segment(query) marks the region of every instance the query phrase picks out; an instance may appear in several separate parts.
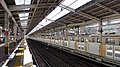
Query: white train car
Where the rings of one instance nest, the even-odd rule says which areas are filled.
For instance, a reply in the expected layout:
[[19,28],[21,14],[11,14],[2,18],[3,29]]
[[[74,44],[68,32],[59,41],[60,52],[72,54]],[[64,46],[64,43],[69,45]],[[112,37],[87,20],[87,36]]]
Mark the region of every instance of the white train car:
[[99,55],[100,54],[99,51],[100,50],[99,47],[100,44],[98,43],[94,43],[90,42],[92,43],[88,43],[88,52],[94,54]]
[[78,50],[84,51],[85,49],[84,43],[85,44],[86,43],[82,42],[78,42]]
[[74,44],[75,46],[75,41],[69,41],[69,48],[75,49]]
[[[77,38],[74,37],[73,41],[69,39],[70,40],[61,37],[61,38],[56,40],[52,38],[48,39],[44,39],[40,38],[39,40],[43,40],[41,41],[49,43],[53,45],[53,44],[56,45],[60,45],[61,46],[70,48],[75,49],[82,51],[83,51],[94,54],[99,55],[100,55],[100,42],[99,44],[100,40],[99,42],[99,36],[97,35],[89,35],[91,36],[88,35],[86,36],[80,36],[78,41]],[[102,39],[103,41],[102,45],[103,45],[102,51],[104,52],[102,52],[103,56],[105,56],[116,59],[120,59],[120,35],[118,34],[111,34],[109,35],[103,35]]]
[[[120,35],[118,34],[113,34],[109,35],[103,35],[102,39],[103,41],[103,45],[102,43],[103,47],[103,51],[102,49],[103,52],[103,55],[108,57],[116,59],[120,59]],[[92,41],[91,39],[91,41],[96,43],[97,44],[98,43],[99,45],[99,36],[98,35],[96,36],[91,36]],[[99,52],[99,47],[98,50]],[[91,47],[91,44],[90,45]]]
[[63,46],[65,47],[69,47],[69,41],[65,40],[63,42]]

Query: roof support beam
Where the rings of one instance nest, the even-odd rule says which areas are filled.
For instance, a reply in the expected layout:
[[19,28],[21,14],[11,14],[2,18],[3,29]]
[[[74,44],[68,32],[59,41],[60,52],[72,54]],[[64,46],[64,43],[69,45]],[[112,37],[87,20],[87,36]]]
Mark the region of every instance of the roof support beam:
[[[32,15],[30,22],[28,26],[29,28],[33,19],[38,6],[39,6],[39,4],[40,0],[37,0],[37,4]],[[31,31],[28,29],[27,32],[27,34]]]
[[[4,18],[0,18],[0,21],[5,21]],[[1,22],[0,23],[1,23]]]
[[92,20],[94,20],[98,22],[102,21],[100,19],[89,14],[85,13],[81,11],[77,12],[74,13],[88,18]]
[[[30,4],[32,5],[10,5],[9,7],[10,11],[21,10],[28,8],[36,8],[36,7],[38,5],[34,4]],[[56,3],[45,3],[43,4],[38,4],[40,6],[38,7],[37,8],[45,8],[51,6],[51,7],[55,7]]]
[[67,25],[65,23],[57,22],[56,23],[56,24],[65,25]]
[[9,8],[10,11],[21,10],[28,8],[35,8],[36,5],[34,4],[30,5],[10,5]]
[[4,14],[0,14],[0,18],[1,16],[4,17]]
[[18,25],[15,19],[10,11],[7,6],[4,0],[0,0],[0,2],[1,4],[8,14],[12,19],[13,21],[20,30],[22,29],[18,26]]
[[109,11],[114,13],[120,15],[120,12],[114,10],[101,4],[99,3],[95,4],[105,9],[108,9]]
[[70,17],[71,19],[83,22],[85,22],[85,21],[78,19],[80,18]]
[[60,20],[66,23],[73,23],[73,22],[66,20]]
[[68,6],[66,6],[62,4],[61,4],[58,6],[69,11],[74,12],[75,12],[75,9],[72,8]]
[[91,15],[78,10],[79,11],[75,11],[75,9],[68,7],[70,6],[61,5],[59,6],[65,9],[75,13],[76,14],[81,15],[90,19],[95,20],[99,22],[100,22],[100,19]]
[[32,11],[25,11],[23,12],[15,12],[12,14],[23,14],[28,13],[32,13]]
[[27,19],[23,20],[19,20],[16,22],[21,22],[30,21],[30,19]]
[[24,18],[30,18],[32,16],[24,16],[20,17],[15,17],[15,19]]

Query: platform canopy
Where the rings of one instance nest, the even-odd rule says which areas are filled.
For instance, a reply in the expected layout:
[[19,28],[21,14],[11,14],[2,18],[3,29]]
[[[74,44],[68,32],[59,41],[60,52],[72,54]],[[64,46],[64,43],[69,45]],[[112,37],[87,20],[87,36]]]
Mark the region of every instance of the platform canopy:
[[[86,25],[90,25],[94,23],[98,23],[106,20],[110,20],[118,18],[120,18],[120,0],[74,0],[72,3],[72,0],[70,4],[70,2],[67,2],[67,0],[64,0],[68,3],[64,3],[64,1],[61,3],[55,8],[57,13],[51,18],[49,18],[49,15],[45,17],[48,19],[46,19],[44,18],[41,23],[39,23],[35,30],[38,30],[35,32],[44,32],[54,29],[63,27],[61,28],[63,28],[67,26],[71,27],[74,26],[82,26],[86,24]],[[41,24],[42,24],[44,25],[40,27]],[[57,10],[58,8],[58,12]]]
[[98,23],[104,20],[114,19],[115,18],[119,18],[120,14],[120,0],[0,0],[0,26],[4,27],[4,19],[5,21],[4,15],[5,11],[7,12],[9,16],[10,28],[13,29],[13,24],[15,23],[22,31],[25,30],[26,30],[26,34],[30,34],[36,32],[43,32],[48,31],[52,29],[55,29],[60,27],[71,26],[81,26],[85,24],[85,22],[87,26],[88,25],[94,23]]
[[55,7],[59,5],[59,3],[63,0],[0,0],[1,3],[0,8],[0,24],[3,28],[4,26],[4,12],[6,11],[8,13],[10,22],[10,26],[13,27],[13,23],[15,23],[19,28],[19,29],[23,30],[26,29],[26,34],[32,30],[35,26],[51,12],[55,9]]

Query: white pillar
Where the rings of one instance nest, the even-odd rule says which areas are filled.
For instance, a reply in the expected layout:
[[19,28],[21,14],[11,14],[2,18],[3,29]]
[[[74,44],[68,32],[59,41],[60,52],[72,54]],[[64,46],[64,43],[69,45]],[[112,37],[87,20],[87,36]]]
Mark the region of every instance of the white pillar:
[[100,45],[100,56],[103,56],[103,49],[102,36],[102,31],[103,33],[102,26],[102,22],[103,21],[99,22],[99,33]]
[[14,33],[14,41],[16,42],[17,35],[16,37],[17,31],[17,27],[15,23],[13,28],[15,29],[13,29]]
[[5,33],[4,31],[5,39],[5,55],[9,55],[9,42],[8,44],[9,38],[9,26],[8,15],[6,11],[5,12]]

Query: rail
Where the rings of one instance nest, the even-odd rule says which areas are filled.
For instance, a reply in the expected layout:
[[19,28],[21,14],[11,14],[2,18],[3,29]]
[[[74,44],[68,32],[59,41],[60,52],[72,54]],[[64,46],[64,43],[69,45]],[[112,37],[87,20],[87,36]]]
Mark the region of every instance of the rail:
[[[36,64],[36,63],[37,67],[40,67],[39,62],[36,59],[33,52],[31,49],[34,49],[39,56],[41,58],[47,67],[51,67],[51,65],[41,56],[40,53],[36,50],[35,46],[33,46],[29,44],[28,46],[29,46],[30,49],[30,51],[32,54]],[[30,45],[30,46],[29,45]],[[32,47],[32,48],[31,48]]]
[[[53,64],[51,65],[55,66],[56,62],[59,66],[60,59],[64,64],[65,62],[67,66],[67,64],[71,66],[72,66],[71,63],[70,61],[74,62],[72,64],[75,63],[74,65],[79,65],[81,64],[77,62],[80,62],[80,60],[83,64],[83,65],[87,65],[86,66],[88,65],[95,66],[98,64],[99,65],[106,66],[110,67],[114,65],[110,64],[107,64],[102,62],[102,60],[97,59],[97,61],[95,57],[94,59],[92,58],[90,57],[92,56],[88,57],[90,56],[86,56],[87,54],[86,52],[84,56],[83,54],[79,54],[80,50],[78,53],[74,51],[72,50],[74,49],[65,48],[64,46],[64,48],[59,46],[55,46],[49,45],[46,43],[38,41],[39,42],[35,41],[36,42],[32,41],[31,40],[32,46],[32,50],[34,45],[35,47],[34,46],[35,51],[34,49],[35,52],[40,54],[44,56],[43,57],[47,60],[46,61],[50,63],[50,66],[52,62]],[[79,58],[77,57],[85,59],[83,60],[85,61],[81,61],[81,59],[77,59]],[[90,63],[86,63],[86,61],[89,62],[90,61]],[[50,58],[54,58],[55,59],[50,59]],[[91,62],[96,62],[94,63],[90,64],[92,63]],[[46,55],[47,53],[47,57]],[[57,62],[56,60],[57,58]]]

